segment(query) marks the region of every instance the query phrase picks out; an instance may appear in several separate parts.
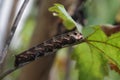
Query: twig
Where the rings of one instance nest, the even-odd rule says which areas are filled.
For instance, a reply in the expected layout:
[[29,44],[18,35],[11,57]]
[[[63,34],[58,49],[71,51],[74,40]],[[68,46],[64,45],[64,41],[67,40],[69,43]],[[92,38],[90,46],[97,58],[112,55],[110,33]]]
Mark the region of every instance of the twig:
[[12,68],[7,70],[1,74],[0,75],[0,80],[1,80],[6,76],[18,69],[24,66],[22,65],[18,67],[14,67]]
[[7,71],[0,75],[0,80],[1,80],[7,75],[16,70],[18,68],[14,68],[7,70]]
[[10,15],[8,19],[8,22],[6,27],[8,28],[7,30],[8,34],[7,32],[8,35],[10,28],[13,26],[11,26],[14,19],[15,12],[17,7],[18,1],[19,0],[14,0],[13,3],[12,8],[10,12]]
[[13,66],[16,66],[12,69],[7,71],[0,75],[0,79],[2,79],[4,77],[17,69],[22,67],[29,63],[30,63],[35,60],[41,57],[51,55],[51,53],[52,53],[61,48],[71,46],[77,44],[82,43],[84,42],[84,38],[81,33],[80,33],[76,31],[70,31],[72,32],[68,32],[64,34],[59,35],[48,40],[43,42],[43,43],[40,44],[34,47],[30,48],[30,49],[23,52],[17,55],[16,54],[15,61],[15,65]]
[[33,47],[26,51],[22,52],[22,53],[15,56],[15,67],[20,67],[18,66],[24,65],[30,63],[30,62],[35,60],[42,56],[46,56],[51,54],[57,50],[61,48],[73,45],[84,42],[84,38],[82,34],[77,31],[70,31],[72,32],[67,32],[67,33],[56,36],[48,40],[43,42],[43,43],[36,45],[38,46]]
[[21,8],[18,13],[12,27],[10,33],[6,42],[5,47],[2,51],[1,55],[0,56],[0,65],[2,63],[7,53],[8,49],[8,48],[13,37],[19,22],[23,13],[25,8],[27,5],[29,1],[30,0],[25,0],[22,6],[21,7]]

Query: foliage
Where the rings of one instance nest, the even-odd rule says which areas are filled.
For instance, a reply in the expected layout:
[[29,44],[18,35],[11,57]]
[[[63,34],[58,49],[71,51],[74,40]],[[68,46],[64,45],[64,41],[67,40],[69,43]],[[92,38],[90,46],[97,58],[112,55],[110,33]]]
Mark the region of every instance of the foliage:
[[[103,80],[106,75],[106,74],[108,71],[107,63],[109,62],[114,63],[119,67],[120,63],[119,59],[120,57],[120,44],[119,46],[120,33],[116,33],[112,35],[109,37],[106,36],[104,32],[99,28],[101,27],[92,27],[96,30],[93,33],[86,38],[86,42],[83,44],[78,45],[75,49],[74,52],[73,56],[74,58],[77,62],[77,68],[79,69],[80,73],[83,73],[78,75],[80,75],[80,80],[84,78],[87,80],[86,78],[89,78],[89,80],[99,80],[97,79],[102,80]],[[81,78],[83,77],[81,77],[82,75],[87,76],[89,76],[85,78],[85,77]],[[88,72],[86,71],[83,70],[88,70]],[[89,71],[88,69],[89,69],[91,70]],[[83,71],[84,72],[82,72],[80,71]],[[98,75],[95,75],[96,74]]]
[[[108,62],[113,63],[117,65],[117,67],[120,67],[120,36],[120,32],[113,34],[110,36],[109,37],[105,35],[105,34],[100,27],[102,26],[94,26],[92,27],[91,27],[83,29],[83,33],[86,41],[82,44],[79,45],[74,49],[73,54],[72,56],[75,61],[76,59],[77,64],[77,68],[79,72],[79,80],[103,80],[106,75],[107,77],[107,75],[109,71]],[[57,12],[57,16],[63,19],[63,22],[67,29],[73,29],[71,28],[72,27],[68,28],[70,26],[65,24],[69,24],[69,23],[75,26],[77,23],[71,18],[70,17],[65,10],[63,6],[59,4],[56,4],[51,8],[48,10]],[[88,30],[91,32],[87,33],[87,31]],[[78,29],[78,26],[77,27]]]
[[79,31],[80,25],[77,24],[70,16],[65,9],[63,5],[59,4],[54,4],[54,6],[49,8],[49,11],[53,12],[53,15],[56,16],[57,16],[63,20],[63,23],[66,28],[70,30],[74,28],[76,26],[78,29]]

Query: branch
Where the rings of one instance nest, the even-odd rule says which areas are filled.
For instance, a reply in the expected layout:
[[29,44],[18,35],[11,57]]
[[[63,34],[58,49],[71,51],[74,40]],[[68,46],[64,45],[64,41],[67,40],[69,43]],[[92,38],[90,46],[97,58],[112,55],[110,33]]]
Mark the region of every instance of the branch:
[[21,7],[21,8],[18,13],[12,27],[10,33],[6,42],[5,45],[4,49],[3,49],[1,54],[0,57],[0,63],[2,63],[7,53],[8,49],[8,48],[13,37],[19,22],[23,13],[25,8],[27,5],[29,1],[30,0],[25,0],[22,6]]
[[35,60],[41,57],[50,55],[58,50],[58,49],[70,46],[74,46],[73,45],[81,43],[85,41],[81,33],[80,33],[76,31],[70,31],[72,32],[68,32],[64,34],[59,35],[48,40],[43,42],[43,43],[37,45],[37,46],[30,48],[30,49],[23,52],[15,56],[14,68],[5,72],[4,73],[0,75],[0,79],[2,79],[4,77],[17,69],[22,67],[29,63],[30,63]]

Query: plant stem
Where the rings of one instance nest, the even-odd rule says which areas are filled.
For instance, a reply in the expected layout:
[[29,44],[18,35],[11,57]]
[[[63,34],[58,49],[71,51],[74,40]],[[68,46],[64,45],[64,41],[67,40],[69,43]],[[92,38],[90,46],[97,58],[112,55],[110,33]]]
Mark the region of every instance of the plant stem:
[[27,5],[29,1],[30,0],[25,0],[21,7],[21,8],[18,13],[12,27],[7,40],[5,44],[5,47],[4,47],[0,56],[0,64],[4,62],[3,61],[7,53],[8,49],[8,48],[13,37],[19,22],[21,18],[25,8]]

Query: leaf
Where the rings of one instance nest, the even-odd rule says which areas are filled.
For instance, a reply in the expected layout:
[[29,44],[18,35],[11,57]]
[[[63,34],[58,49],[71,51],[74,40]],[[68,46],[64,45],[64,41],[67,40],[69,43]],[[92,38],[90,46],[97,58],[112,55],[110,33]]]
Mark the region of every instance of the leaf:
[[55,4],[54,5],[54,6],[49,8],[49,11],[54,13],[52,14],[55,16],[57,16],[63,20],[63,23],[66,28],[70,30],[74,28],[76,26],[80,32],[81,29],[78,28],[81,28],[81,25],[78,25],[71,17],[67,12],[64,7],[63,5],[57,3]]
[[82,30],[82,34],[83,34],[85,38],[90,36],[91,34],[95,32],[95,29],[92,27],[84,27]]
[[104,77],[107,73],[106,63],[107,61],[102,57],[104,56],[100,54],[99,55],[100,51],[96,49],[93,48],[95,47],[88,45],[90,44],[84,43],[79,45],[75,48],[75,49],[72,57],[77,61],[76,66],[79,72],[79,80],[103,80]]
[[120,67],[120,32],[114,34],[108,37],[105,35],[103,31],[99,28],[98,28],[96,32],[87,38],[88,42],[92,45],[99,49],[100,51],[101,49],[102,54],[109,59],[115,62],[116,65]]
[[116,65],[117,69],[114,71],[119,72],[118,69],[119,71],[120,65],[120,32],[112,34],[111,36],[107,37],[100,27],[101,26],[93,26],[95,27],[91,27],[93,31],[86,37],[86,42],[77,46],[74,51],[73,55],[72,55],[74,59],[77,62],[76,65],[79,72],[79,79],[82,80],[103,80],[103,79],[106,75],[108,72],[109,71],[107,65],[109,60],[110,64],[111,62],[115,64],[113,65]]

